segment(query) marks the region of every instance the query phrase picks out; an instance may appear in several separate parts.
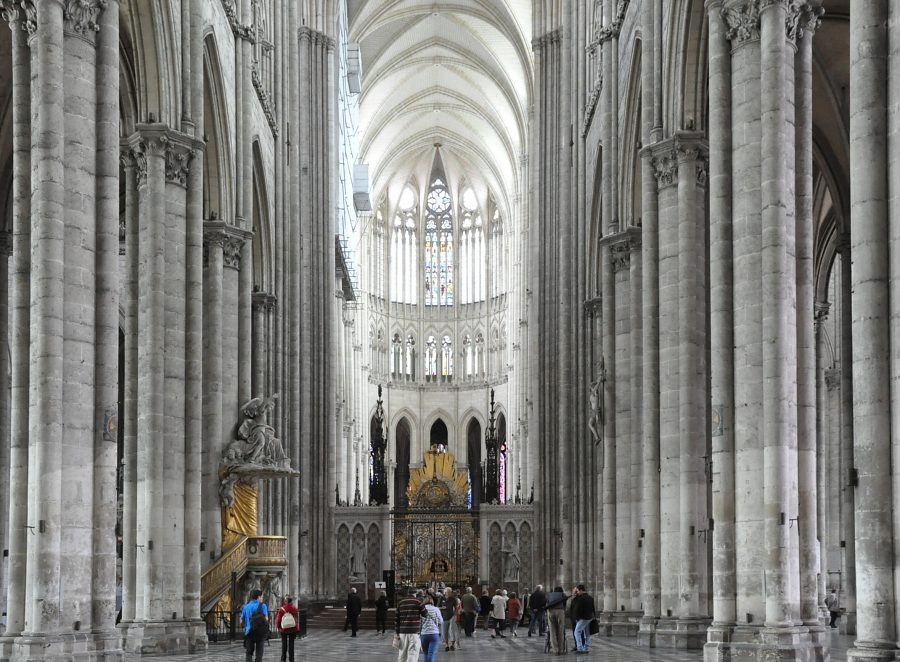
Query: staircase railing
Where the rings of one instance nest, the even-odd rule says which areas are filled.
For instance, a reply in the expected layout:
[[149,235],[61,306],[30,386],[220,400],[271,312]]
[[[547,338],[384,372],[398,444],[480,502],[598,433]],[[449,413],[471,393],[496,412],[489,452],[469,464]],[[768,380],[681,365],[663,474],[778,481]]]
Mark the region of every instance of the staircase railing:
[[213,608],[215,603],[231,586],[233,577],[240,580],[248,568],[276,570],[287,566],[287,538],[282,536],[246,536],[241,538],[233,545],[201,575],[201,601],[202,609],[209,610]]

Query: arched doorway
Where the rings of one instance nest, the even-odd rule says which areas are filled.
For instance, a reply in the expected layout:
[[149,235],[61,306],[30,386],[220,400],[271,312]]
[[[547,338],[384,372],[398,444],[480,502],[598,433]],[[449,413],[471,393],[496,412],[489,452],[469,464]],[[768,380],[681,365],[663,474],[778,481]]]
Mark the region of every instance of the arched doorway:
[[430,444],[433,446],[438,445],[442,445],[446,448],[448,444],[448,439],[449,435],[447,426],[440,417],[432,425],[430,433]]
[[398,424],[395,432],[396,450],[396,468],[394,478],[395,507],[404,509],[408,507],[408,500],[406,492],[409,481],[409,474],[411,439],[411,429],[407,418],[402,418]]

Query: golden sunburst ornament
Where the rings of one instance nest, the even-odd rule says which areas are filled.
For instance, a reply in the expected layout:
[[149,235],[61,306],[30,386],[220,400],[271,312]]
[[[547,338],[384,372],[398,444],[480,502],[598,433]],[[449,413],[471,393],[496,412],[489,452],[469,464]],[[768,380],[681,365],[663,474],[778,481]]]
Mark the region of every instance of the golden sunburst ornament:
[[455,470],[455,458],[451,453],[434,448],[425,454],[425,466],[413,471],[410,477],[407,495],[410,504],[425,508],[437,508],[466,507],[467,503],[469,484],[467,472]]

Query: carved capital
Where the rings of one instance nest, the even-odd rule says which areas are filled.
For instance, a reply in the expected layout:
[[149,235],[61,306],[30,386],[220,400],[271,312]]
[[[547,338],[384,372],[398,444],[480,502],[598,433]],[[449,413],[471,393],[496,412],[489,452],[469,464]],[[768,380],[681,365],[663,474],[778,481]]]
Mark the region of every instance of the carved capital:
[[174,141],[168,141],[165,153],[165,174],[167,182],[171,182],[183,187],[187,187],[191,159],[193,158],[193,151],[190,146]]
[[651,162],[657,182],[659,191],[678,185],[678,157],[675,149],[669,149],[653,156]]
[[841,372],[839,368],[832,367],[824,370],[824,377],[826,385],[828,391],[833,391],[839,389],[841,382]]
[[64,0],[64,28],[68,32],[87,39],[92,42],[94,34],[99,31],[100,27],[98,20],[101,12],[106,9],[108,4],[107,0]]
[[826,301],[818,301],[814,303],[814,319],[815,329],[818,331],[827,320],[829,313],[830,313],[831,303]]
[[723,7],[720,11],[720,16],[726,28],[726,38],[732,42],[733,49],[737,49],[747,43],[760,40],[760,11],[759,0],[749,0],[739,6]]
[[258,291],[252,293],[252,303],[254,311],[261,312],[272,310],[277,306],[277,297],[273,294]]
[[[15,30],[19,27],[30,35],[35,35],[37,26],[36,9],[33,0],[0,0],[0,13],[4,19],[10,24],[11,29]],[[17,27],[16,23],[22,23]]]
[[788,40],[795,44],[807,35],[811,38],[821,22],[821,18],[825,11],[822,7],[805,0],[791,0],[786,13],[786,32]]
[[223,263],[225,267],[240,270],[242,251],[245,243],[252,238],[252,233],[237,227],[227,224],[223,221],[205,221],[204,226],[204,265],[208,265],[208,250],[214,246],[219,247],[223,253]]

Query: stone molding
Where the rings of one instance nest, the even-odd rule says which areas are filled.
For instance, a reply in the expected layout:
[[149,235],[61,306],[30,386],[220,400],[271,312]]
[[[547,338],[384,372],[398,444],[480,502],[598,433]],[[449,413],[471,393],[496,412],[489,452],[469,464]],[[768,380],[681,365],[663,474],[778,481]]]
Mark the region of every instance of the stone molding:
[[100,13],[107,8],[108,0],[65,0],[63,13],[64,19],[64,30],[68,33],[82,38],[94,44],[94,34],[100,30],[99,19]]
[[560,42],[563,36],[563,31],[561,27],[556,29],[552,30],[539,37],[534,38],[531,43],[533,51],[542,49],[546,46]]
[[273,137],[277,138],[279,134],[275,112],[274,105],[262,82],[258,69],[254,66],[251,72],[251,77],[252,83],[262,107],[263,112],[269,124]]
[[234,36],[255,43],[255,35],[253,26],[242,24],[239,19],[236,6],[234,0],[222,0],[222,4],[226,17],[228,20]]
[[584,117],[581,134],[583,139],[586,136],[592,122],[602,92],[603,84],[602,61],[601,56],[598,66],[598,74],[594,82],[593,88],[585,106]]
[[611,23],[606,26],[596,29],[594,38],[588,48],[593,48],[606,42],[619,37],[624,20],[630,1],[631,0],[618,0],[615,15]]
[[220,246],[223,252],[223,259],[224,267],[237,270],[241,270],[241,258],[244,244],[252,239],[253,233],[221,221],[204,221],[204,266],[208,266],[208,254],[209,246],[214,245]]

